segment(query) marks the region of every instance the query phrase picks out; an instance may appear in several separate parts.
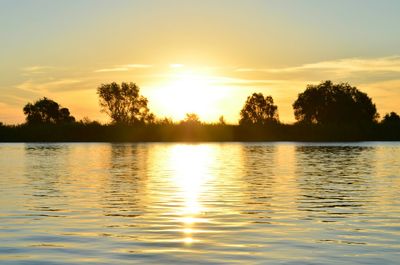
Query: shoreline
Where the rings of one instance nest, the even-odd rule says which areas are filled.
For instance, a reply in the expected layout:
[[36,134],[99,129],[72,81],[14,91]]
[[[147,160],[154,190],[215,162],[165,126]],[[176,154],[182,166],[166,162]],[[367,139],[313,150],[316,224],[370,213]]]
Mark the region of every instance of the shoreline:
[[253,126],[206,124],[183,124],[161,125],[157,124],[145,125],[109,125],[93,124],[71,123],[73,124],[57,125],[47,124],[34,126],[30,125],[0,126],[0,142],[77,142],[140,143],[156,142],[177,143],[186,142],[190,143],[213,142],[345,142],[400,141],[400,126],[385,126],[381,124],[374,124],[358,126],[344,125],[301,125],[297,124],[291,125],[274,123],[265,125]]

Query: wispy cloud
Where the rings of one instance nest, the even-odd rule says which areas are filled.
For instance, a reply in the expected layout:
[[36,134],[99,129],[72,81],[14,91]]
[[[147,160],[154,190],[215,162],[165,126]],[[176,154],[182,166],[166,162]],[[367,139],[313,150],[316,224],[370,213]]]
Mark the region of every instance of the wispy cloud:
[[61,87],[66,86],[74,85],[81,82],[81,80],[73,79],[60,79],[58,80],[44,81],[40,81],[28,80],[16,86],[16,88],[27,91],[40,93],[47,92],[53,89],[57,89]]
[[208,82],[212,84],[223,85],[241,86],[245,85],[254,86],[266,85],[277,84],[281,84],[286,82],[288,81],[283,80],[263,79],[247,79],[231,77],[226,77],[220,76],[218,77],[213,77],[208,79]]
[[370,58],[367,59],[363,58],[351,58],[335,60],[316,62],[317,63],[304,64],[299,66],[282,68],[239,68],[235,70],[238,72],[256,72],[279,73],[291,73],[307,71],[320,71],[343,72],[400,72],[400,56],[390,56],[392,57]]
[[112,68],[106,68],[100,69],[93,71],[96,73],[111,72],[119,72],[126,71],[130,70],[126,67],[116,67]]
[[50,70],[54,69],[54,67],[50,66],[35,65],[33,66],[25,67],[21,69],[24,73],[24,75],[38,74],[42,74],[48,72]]
[[121,65],[121,67],[130,68],[148,68],[152,67],[152,65],[146,64],[128,64],[124,65]]
[[96,73],[113,72],[121,72],[128,71],[132,69],[136,69],[151,68],[152,66],[153,65],[143,64],[126,64],[124,65],[116,65],[112,67],[108,68],[104,68],[93,71]]

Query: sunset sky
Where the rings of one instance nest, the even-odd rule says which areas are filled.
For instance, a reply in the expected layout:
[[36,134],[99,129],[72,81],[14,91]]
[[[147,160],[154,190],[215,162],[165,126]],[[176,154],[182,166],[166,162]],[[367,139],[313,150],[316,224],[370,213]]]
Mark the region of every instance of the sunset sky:
[[187,112],[197,112],[203,121],[217,121],[221,114],[231,123],[237,123],[239,112],[247,96],[254,92],[260,92],[273,97],[277,105],[281,122],[294,122],[292,105],[298,94],[304,90],[307,84],[314,84],[327,79],[337,82],[347,82],[368,93],[375,103],[381,116],[390,111],[400,112],[400,1],[336,0],[293,1],[211,0],[194,1],[174,0],[117,1],[89,0],[82,1],[74,0],[63,1],[41,0],[34,1],[0,0],[0,121],[9,124],[22,123],[24,119],[22,109],[25,104],[44,96],[51,98],[70,110],[77,119],[85,117],[107,123],[107,117],[100,112],[96,90],[101,83],[118,82],[134,82],[138,84],[143,95],[149,99],[149,108],[159,117],[171,117],[176,120],[182,119]]

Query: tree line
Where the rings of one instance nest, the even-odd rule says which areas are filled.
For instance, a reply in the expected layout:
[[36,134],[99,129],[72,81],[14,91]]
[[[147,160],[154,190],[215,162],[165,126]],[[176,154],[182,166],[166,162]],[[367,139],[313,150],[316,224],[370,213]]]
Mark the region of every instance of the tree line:
[[[328,80],[316,85],[308,85],[304,92],[300,93],[293,104],[294,114],[298,123],[315,124],[348,124],[361,123],[365,124],[378,122],[379,115],[375,105],[370,97],[347,83],[335,84]],[[111,119],[112,123],[129,125],[159,123],[173,123],[172,118],[156,119],[155,115],[148,109],[148,99],[140,94],[140,88],[134,83],[124,83],[118,84],[114,82],[108,84],[102,84],[97,89],[101,111],[107,114]],[[279,123],[278,107],[274,103],[272,96],[265,96],[261,93],[253,93],[246,100],[240,112],[239,125],[262,125],[270,123]],[[55,124],[75,122],[75,118],[71,116],[69,110],[50,99],[45,97],[33,103],[28,103],[23,109],[27,124],[51,123]],[[385,115],[382,122],[389,123],[400,121],[399,115],[394,112]],[[188,113],[182,122],[199,123],[200,119],[196,113]],[[225,123],[223,116],[219,119],[219,123]]]
[[[24,106],[23,112],[26,116],[26,123],[18,126],[5,126],[0,124],[3,134],[6,128],[16,130],[21,127],[27,132],[34,127],[38,134],[45,127],[54,131],[55,126],[67,128],[83,126],[89,127],[97,126],[97,128],[107,126],[116,128],[139,127],[160,131],[155,138],[160,137],[162,127],[183,126],[187,129],[174,128],[169,130],[178,130],[183,139],[190,139],[192,134],[199,131],[199,127],[204,126],[202,134],[207,135],[211,125],[227,127],[219,132],[220,136],[219,140],[276,140],[327,140],[400,139],[400,116],[394,112],[386,114],[381,121],[375,105],[368,95],[347,83],[341,83],[335,84],[328,80],[315,85],[307,85],[306,89],[299,94],[293,105],[294,115],[297,122],[292,125],[284,124],[279,121],[278,106],[274,104],[272,96],[265,96],[261,93],[254,93],[247,98],[240,112],[239,126],[227,125],[222,115],[217,124],[203,124],[196,113],[187,113],[186,118],[176,124],[171,118],[157,118],[148,107],[148,99],[140,94],[140,88],[134,83],[118,83],[101,84],[97,89],[99,100],[100,109],[110,117],[112,123],[105,125],[85,119],[77,122],[68,109],[45,97]],[[165,134],[174,133],[163,130]],[[275,137],[274,132],[282,138]],[[193,127],[190,131],[187,127]]]

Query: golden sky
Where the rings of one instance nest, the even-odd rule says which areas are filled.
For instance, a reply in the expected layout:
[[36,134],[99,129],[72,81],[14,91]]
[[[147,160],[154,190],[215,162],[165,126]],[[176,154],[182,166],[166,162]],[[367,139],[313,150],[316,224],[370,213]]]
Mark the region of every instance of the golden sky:
[[78,119],[85,117],[106,122],[107,118],[100,110],[95,89],[102,83],[117,82],[136,82],[149,100],[150,109],[159,117],[171,117],[178,121],[188,112],[197,112],[203,121],[217,121],[221,114],[231,123],[237,123],[239,112],[247,96],[254,92],[260,92],[273,97],[277,105],[281,122],[294,122],[291,105],[308,84],[314,84],[327,79],[337,82],[347,82],[368,93],[376,104],[381,115],[391,111],[399,112],[400,80],[400,20],[399,14],[400,2],[396,1],[226,1],[184,1],[180,0],[162,1],[104,1],[100,0],[76,1],[25,1],[21,4],[11,0],[0,1],[0,121],[11,124],[24,122],[22,109],[25,104],[44,96],[48,97],[69,108],[72,114]]

